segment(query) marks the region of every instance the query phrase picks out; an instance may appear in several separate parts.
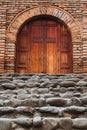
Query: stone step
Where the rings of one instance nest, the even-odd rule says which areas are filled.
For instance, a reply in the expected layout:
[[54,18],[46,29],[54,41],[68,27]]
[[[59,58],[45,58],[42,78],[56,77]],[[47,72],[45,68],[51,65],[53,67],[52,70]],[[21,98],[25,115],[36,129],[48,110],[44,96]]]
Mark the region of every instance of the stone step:
[[39,116],[35,116],[34,118],[28,118],[24,117],[16,118],[0,118],[0,130],[26,130],[30,129],[31,130],[33,128],[35,130],[54,130],[52,129],[57,130],[61,130],[59,129],[64,130],[86,130],[87,128],[87,119],[85,118],[78,118],[74,119],[66,118],[51,118],[53,117],[47,118],[49,117],[43,118]]
[[82,117],[86,117],[87,119],[87,107],[80,106],[82,107],[77,106],[61,107],[45,106],[47,107],[34,107],[34,108],[27,106],[21,106],[17,107],[0,107],[0,117],[8,117],[8,114],[10,118],[10,116],[15,117],[17,115],[22,115],[20,116],[24,115],[29,117],[33,117],[35,113],[39,113],[42,117],[48,117],[46,116],[51,117],[68,117],[73,118]]
[[26,95],[26,90],[21,90],[19,94],[14,94],[12,91],[11,94],[0,94],[0,107],[5,106],[14,106],[12,107],[23,106],[38,107],[46,106],[50,105],[48,106],[64,107],[76,105],[77,106],[86,106],[87,104],[87,93],[82,94],[81,97],[75,97],[79,95],[79,93],[74,93],[74,95],[70,97],[69,95],[68,99],[66,96],[62,97],[57,96],[53,94],[47,93],[49,94],[29,94],[27,93]]
[[[25,86],[31,88],[36,86],[39,87],[49,87],[47,88],[51,87],[55,88],[58,84],[59,85],[62,87],[69,88],[69,87],[82,86],[87,86],[87,75],[85,75],[85,79],[83,75],[81,78],[78,74],[78,76],[71,75],[59,76],[53,76],[47,75],[49,76],[43,75],[45,76],[35,75],[31,76],[21,75],[15,77],[9,76],[11,77],[7,76],[4,76],[4,74],[1,78],[0,76],[0,84],[1,84],[3,88],[8,89],[8,88],[10,89],[14,89],[18,87],[23,87]],[[12,86],[17,85],[14,87]]]
[[51,90],[46,88],[41,89],[35,88],[29,89],[31,88],[27,88],[23,87],[25,88],[13,90],[7,89],[9,90],[2,90],[1,88],[0,93],[0,95],[8,95],[6,96],[12,95],[27,94],[31,96],[33,95],[37,95],[41,97],[46,97],[44,96],[49,94],[49,97],[57,96],[57,97],[72,98],[73,96],[76,97],[80,97],[85,95],[86,93],[87,95],[87,88],[76,88],[73,92],[73,88],[72,87],[69,91],[67,88],[67,90],[63,88],[62,88],[58,90],[57,89],[57,88]]
[[87,130],[87,74],[73,74],[61,75],[35,74],[0,74],[0,130],[52,130]]

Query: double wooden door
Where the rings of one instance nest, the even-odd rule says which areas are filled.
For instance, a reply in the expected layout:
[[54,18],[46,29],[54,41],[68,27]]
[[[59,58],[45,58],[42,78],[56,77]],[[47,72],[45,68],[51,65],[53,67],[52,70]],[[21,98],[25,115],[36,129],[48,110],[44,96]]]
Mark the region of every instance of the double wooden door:
[[67,73],[71,73],[72,71],[72,51],[71,36],[65,25],[60,22],[51,19],[45,18],[40,18],[26,23],[22,28],[19,33],[17,38],[16,55],[16,72],[21,73],[48,73],[52,74]]

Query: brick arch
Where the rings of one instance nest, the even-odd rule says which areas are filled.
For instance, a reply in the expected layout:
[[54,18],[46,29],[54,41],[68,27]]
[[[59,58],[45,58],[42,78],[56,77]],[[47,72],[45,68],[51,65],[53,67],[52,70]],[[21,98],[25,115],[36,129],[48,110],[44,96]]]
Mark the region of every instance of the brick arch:
[[80,35],[80,29],[78,25],[75,21],[73,17],[67,12],[59,8],[53,6],[49,7],[51,6],[47,7],[46,5],[46,7],[40,6],[41,7],[36,7],[29,9],[27,9],[17,15],[13,20],[9,26],[7,30],[7,38],[10,40],[15,42],[16,40],[17,33],[22,24],[27,20],[33,17],[33,16],[44,15],[42,14],[46,15],[50,15],[55,17],[63,21],[70,29],[72,36],[72,42],[75,42],[82,39],[79,38],[81,38]]
[[[6,34],[5,56],[5,64],[4,69],[6,65],[6,72],[15,72],[15,52],[16,40],[18,32],[19,31],[21,26],[28,20],[34,17],[35,16],[45,15],[49,15],[59,19],[65,23],[68,27],[70,30],[72,38],[73,50],[73,72],[79,73],[77,72],[83,72],[82,60],[83,56],[83,52],[82,48],[83,48],[81,39],[81,35],[80,30],[81,30],[78,22],[76,21],[75,20],[72,16],[72,15],[65,11],[57,7],[53,6],[37,6],[39,7],[30,8],[23,11],[16,16],[12,21],[7,29]],[[12,49],[11,47],[12,45]],[[79,52],[79,56],[78,54]]]

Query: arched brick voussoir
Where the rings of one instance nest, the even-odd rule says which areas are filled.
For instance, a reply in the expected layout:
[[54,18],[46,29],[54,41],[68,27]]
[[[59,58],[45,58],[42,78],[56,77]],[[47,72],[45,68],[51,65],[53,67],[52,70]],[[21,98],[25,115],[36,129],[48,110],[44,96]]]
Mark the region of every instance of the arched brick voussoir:
[[13,20],[9,26],[7,30],[7,38],[10,40],[15,42],[16,41],[16,37],[19,29],[24,22],[29,19],[35,16],[38,16],[43,14],[46,15],[50,15],[55,17],[63,21],[69,28],[71,32],[72,36],[72,42],[79,42],[81,40],[80,29],[79,25],[78,24],[71,15],[72,14],[70,14],[67,12],[59,8],[53,6],[47,7],[49,6],[44,7],[42,6],[38,6],[40,7],[36,7],[29,9],[27,9],[17,15]]

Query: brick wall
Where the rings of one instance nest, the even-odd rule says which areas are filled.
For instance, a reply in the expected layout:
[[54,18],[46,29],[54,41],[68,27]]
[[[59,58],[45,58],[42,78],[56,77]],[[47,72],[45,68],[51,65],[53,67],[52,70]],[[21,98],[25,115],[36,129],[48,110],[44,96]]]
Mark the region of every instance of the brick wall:
[[1,4],[0,2],[0,7],[1,7],[0,10],[0,72],[4,72],[4,57],[5,43],[5,38],[6,24],[6,10],[5,6],[1,6]]
[[[78,28],[78,33],[76,40],[75,40],[72,42],[73,46],[73,72],[77,72],[75,73],[82,72],[87,72],[87,66],[86,68],[87,58],[87,53],[86,49],[87,49],[86,45],[87,41],[87,0],[50,0],[13,0],[1,0],[0,3],[0,40],[0,46],[1,44],[0,51],[0,72],[14,72],[15,64],[15,48],[16,42],[12,36],[10,40],[7,36],[7,31],[11,26],[11,24],[14,20],[14,18],[17,18],[18,14],[22,14],[21,12],[27,9],[29,10],[29,9],[40,6],[48,6],[62,9],[63,10],[73,18],[75,23],[77,24],[77,28],[72,27],[72,30],[74,30],[74,34],[71,35],[75,35],[75,29],[76,29],[76,32]],[[13,34],[14,35],[15,31]]]

